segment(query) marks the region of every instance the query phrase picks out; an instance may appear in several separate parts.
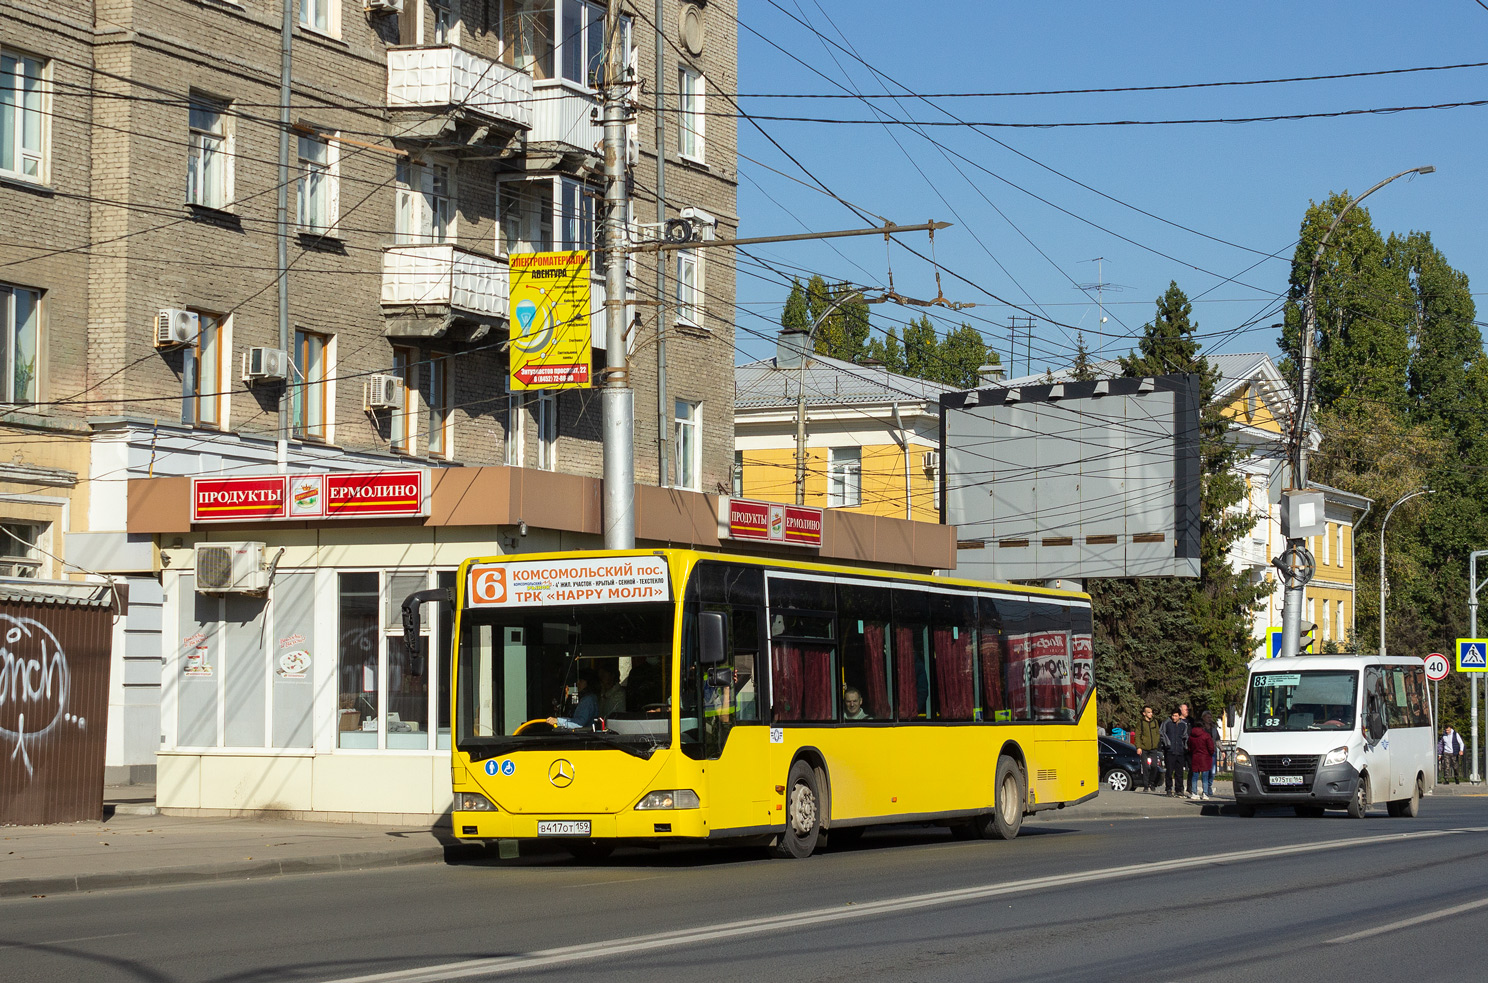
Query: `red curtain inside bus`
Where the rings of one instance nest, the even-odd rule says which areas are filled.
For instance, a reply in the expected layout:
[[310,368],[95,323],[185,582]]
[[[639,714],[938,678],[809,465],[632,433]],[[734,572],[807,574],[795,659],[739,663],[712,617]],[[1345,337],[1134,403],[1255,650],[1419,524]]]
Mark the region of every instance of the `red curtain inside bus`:
[[937,718],[945,720],[972,720],[974,705],[974,681],[971,651],[971,633],[964,628],[959,630],[949,627],[936,627],[933,633],[933,644]]
[[864,710],[872,719],[887,720],[892,718],[887,680],[888,674],[885,653],[886,632],[883,624],[868,623],[864,627],[865,665],[863,693]]
[[773,716],[776,721],[829,721],[833,719],[833,710],[830,648],[778,641],[772,648],[772,674]]
[[895,625],[893,631],[894,648],[893,657],[895,668],[895,717],[900,720],[913,720],[924,716],[926,699],[924,691],[928,684],[928,677],[923,684],[919,678],[924,670],[923,638],[924,632],[922,626],[906,625]]

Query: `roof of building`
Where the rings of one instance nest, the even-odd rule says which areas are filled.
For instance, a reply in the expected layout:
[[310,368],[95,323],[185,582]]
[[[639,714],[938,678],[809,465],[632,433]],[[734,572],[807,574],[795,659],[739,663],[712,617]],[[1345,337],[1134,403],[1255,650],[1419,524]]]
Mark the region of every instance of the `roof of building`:
[[[1276,369],[1269,355],[1262,353],[1204,354],[1209,364],[1219,372],[1220,382],[1215,396],[1221,396],[1254,378],[1259,374],[1276,374]],[[1073,377],[1073,366],[1067,366],[1004,381],[1000,386],[1013,387],[1046,383],[1052,378],[1056,382],[1070,382]],[[1123,374],[1119,359],[1092,361],[1089,366],[1097,378],[1119,377]]]
[[[956,387],[890,372],[880,365],[864,365],[813,353],[804,371],[804,389],[808,405],[857,404],[877,404],[918,401],[938,403],[939,394],[959,391]],[[799,367],[779,368],[775,357],[735,366],[736,409],[757,409],[795,406],[803,374]]]

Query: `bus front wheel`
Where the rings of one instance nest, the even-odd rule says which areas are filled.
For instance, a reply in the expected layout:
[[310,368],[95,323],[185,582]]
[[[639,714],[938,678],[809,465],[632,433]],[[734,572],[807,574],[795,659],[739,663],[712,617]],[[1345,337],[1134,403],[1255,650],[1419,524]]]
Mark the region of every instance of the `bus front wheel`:
[[995,782],[994,808],[991,822],[986,828],[984,835],[1010,841],[1018,834],[1023,820],[1027,796],[1023,772],[1014,758],[1004,755],[999,758]]
[[785,807],[786,827],[774,849],[779,857],[802,859],[808,857],[814,852],[820,836],[821,824],[821,801],[815,769],[807,762],[798,760],[793,765],[788,776]]

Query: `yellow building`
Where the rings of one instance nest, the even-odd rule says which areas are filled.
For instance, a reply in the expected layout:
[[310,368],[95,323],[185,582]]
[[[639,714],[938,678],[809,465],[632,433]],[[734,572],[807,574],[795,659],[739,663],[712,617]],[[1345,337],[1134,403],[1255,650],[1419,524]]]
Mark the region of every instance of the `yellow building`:
[[939,395],[954,390],[941,384],[888,372],[880,363],[856,364],[810,352],[803,361],[805,333],[780,333],[775,357],[736,367],[734,496],[786,503],[796,502],[798,419],[805,418],[804,501],[805,505],[932,522],[939,522]]

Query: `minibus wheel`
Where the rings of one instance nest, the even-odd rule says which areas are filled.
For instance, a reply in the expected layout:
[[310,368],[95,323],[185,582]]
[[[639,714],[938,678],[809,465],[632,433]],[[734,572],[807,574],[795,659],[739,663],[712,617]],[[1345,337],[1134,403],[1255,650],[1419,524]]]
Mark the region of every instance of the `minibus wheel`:
[[1410,798],[1389,803],[1387,808],[1390,815],[1395,817],[1412,818],[1418,816],[1420,802],[1423,792],[1423,780],[1419,775],[1413,786],[1412,794]]
[[1370,800],[1369,793],[1369,780],[1367,774],[1361,774],[1355,793],[1347,806],[1347,815],[1351,818],[1359,819],[1364,817]]
[[818,789],[815,769],[804,760],[796,760],[788,776],[785,807],[785,829],[774,849],[779,857],[803,859],[813,854],[819,840],[821,827],[821,799]]

